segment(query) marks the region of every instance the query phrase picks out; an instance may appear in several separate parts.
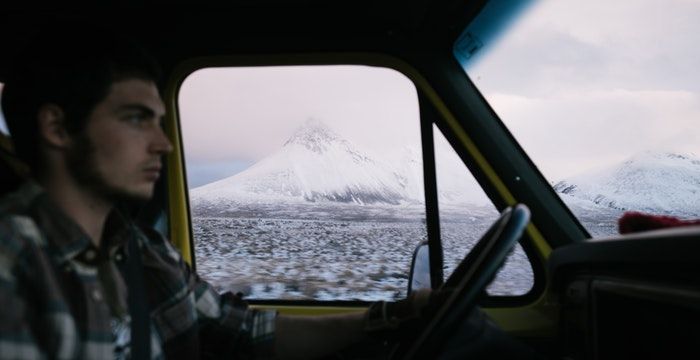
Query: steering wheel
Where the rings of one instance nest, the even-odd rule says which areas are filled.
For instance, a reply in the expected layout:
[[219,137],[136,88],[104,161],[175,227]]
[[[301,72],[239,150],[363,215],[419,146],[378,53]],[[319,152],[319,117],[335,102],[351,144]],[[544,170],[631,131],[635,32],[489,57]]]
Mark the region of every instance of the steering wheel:
[[409,342],[405,351],[399,351],[398,355],[402,355],[402,359],[416,359],[431,358],[436,350],[454,334],[456,329],[464,322],[475,307],[479,297],[504,263],[510,251],[520,238],[530,219],[529,209],[523,203],[504,209],[497,221],[493,224],[464,259],[460,263],[452,275],[440,289],[451,289],[452,293],[440,307],[434,312],[434,316],[428,321],[427,325],[414,341]]

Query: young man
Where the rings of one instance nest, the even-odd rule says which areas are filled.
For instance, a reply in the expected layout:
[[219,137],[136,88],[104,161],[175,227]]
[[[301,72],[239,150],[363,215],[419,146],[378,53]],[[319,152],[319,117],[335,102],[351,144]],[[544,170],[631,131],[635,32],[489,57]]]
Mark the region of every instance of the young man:
[[161,172],[163,157],[173,150],[160,125],[166,111],[158,91],[158,72],[152,61],[134,46],[95,28],[77,28],[46,31],[20,59],[11,78],[6,81],[1,105],[15,144],[16,153],[32,168],[32,177],[20,189],[0,200],[0,358],[151,358],[252,357],[309,358],[330,354],[367,337],[367,327],[382,328],[387,317],[414,318],[427,299],[425,293],[385,307],[389,311],[320,317],[290,317],[248,308],[245,302],[231,293],[220,295],[191,271],[171,244],[153,231],[135,226],[127,210],[150,199]]

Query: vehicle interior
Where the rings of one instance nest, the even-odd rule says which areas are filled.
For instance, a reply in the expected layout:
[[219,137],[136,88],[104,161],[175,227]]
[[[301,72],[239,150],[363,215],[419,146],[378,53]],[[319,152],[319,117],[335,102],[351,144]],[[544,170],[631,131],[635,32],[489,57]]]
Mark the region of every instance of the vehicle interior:
[[[219,265],[210,265],[197,246],[198,236],[207,232],[193,218],[193,177],[199,169],[190,162],[188,135],[194,131],[180,91],[190,83],[189,76],[204,68],[316,67],[346,65],[389,69],[405,76],[415,88],[420,154],[425,233],[429,287],[459,288],[435,315],[435,320],[414,339],[422,348],[403,347],[394,357],[421,358],[463,357],[449,352],[460,341],[458,328],[477,304],[510,339],[516,339],[546,359],[670,358],[699,352],[695,345],[700,339],[700,226],[691,226],[618,234],[615,225],[623,210],[643,210],[610,203],[612,231],[601,236],[583,223],[586,216],[580,216],[562,198],[576,188],[556,185],[536,157],[534,141],[523,141],[498,106],[503,98],[492,99],[482,87],[469,63],[491,49],[502,35],[517,32],[511,24],[532,1],[478,0],[438,0],[318,1],[312,0],[226,1],[210,0],[196,2],[176,1],[165,4],[55,5],[3,7],[0,18],[4,49],[0,58],[0,84],[11,70],[11,59],[42,23],[57,20],[91,20],[139,41],[158,60],[166,76],[162,97],[168,110],[165,129],[176,149],[169,155],[154,198],[140,214],[140,221],[165,233],[197,271],[215,274]],[[440,152],[436,150],[435,134],[439,132],[491,204],[494,216],[473,235],[480,240],[466,258],[463,252],[453,254],[445,240],[440,188]],[[405,298],[405,290],[400,295],[358,296],[322,289],[304,298],[296,288],[285,287],[281,295],[263,285],[248,285],[250,303],[255,307],[273,308],[283,313],[315,315],[365,310],[372,300]],[[517,243],[528,266],[529,285],[518,293],[484,291]],[[26,170],[12,154],[11,136],[3,133],[0,143],[0,166],[2,193],[10,192],[26,174]],[[528,216],[517,230],[485,231],[502,213],[525,207]],[[519,127],[550,134],[538,141],[560,144],[549,128],[528,124]],[[402,261],[401,286],[414,277],[410,257]],[[506,66],[520,67],[520,57],[503,60]],[[457,258],[456,270],[446,270],[447,257]],[[261,136],[277,137],[275,127],[266,127]],[[585,143],[584,152],[598,152],[596,143]],[[527,89],[530,79],[508,79]],[[691,210],[677,209],[681,218],[693,218]],[[533,57],[548,53],[548,49],[532,48]],[[373,258],[370,250],[362,260],[370,267]],[[217,129],[202,127],[197,133],[213,134]],[[700,183],[691,183],[692,194],[700,193]],[[253,107],[261,110],[277,104],[259,103]],[[324,273],[323,266],[302,271]],[[409,250],[422,240],[413,239]],[[499,353],[481,354],[486,359]],[[672,209],[660,215],[673,216]],[[255,219],[266,218],[259,211]]]

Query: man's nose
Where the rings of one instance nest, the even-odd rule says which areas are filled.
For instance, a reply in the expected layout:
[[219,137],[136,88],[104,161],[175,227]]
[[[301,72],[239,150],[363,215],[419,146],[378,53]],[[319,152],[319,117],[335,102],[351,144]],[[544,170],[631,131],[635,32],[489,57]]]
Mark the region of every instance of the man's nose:
[[173,149],[173,146],[161,127],[157,127],[154,137],[151,143],[150,150],[155,153],[163,155],[170,153]]

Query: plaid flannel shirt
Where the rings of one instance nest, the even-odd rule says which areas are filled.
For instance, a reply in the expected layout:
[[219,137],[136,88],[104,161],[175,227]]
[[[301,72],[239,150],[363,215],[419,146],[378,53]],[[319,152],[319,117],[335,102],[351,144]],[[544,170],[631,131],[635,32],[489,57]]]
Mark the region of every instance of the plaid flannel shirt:
[[30,182],[0,201],[0,358],[112,359],[116,358],[114,320],[128,320],[127,293],[128,287],[118,265],[128,257],[126,243],[130,236],[136,237],[141,248],[146,296],[150,312],[152,358],[200,358],[205,357],[256,358],[272,356],[276,312],[249,309],[244,301],[231,293],[220,295],[207,283],[194,274],[172,245],[155,231],[140,230],[115,212],[109,216],[100,248],[95,247],[81,229],[53,203],[39,186]]

